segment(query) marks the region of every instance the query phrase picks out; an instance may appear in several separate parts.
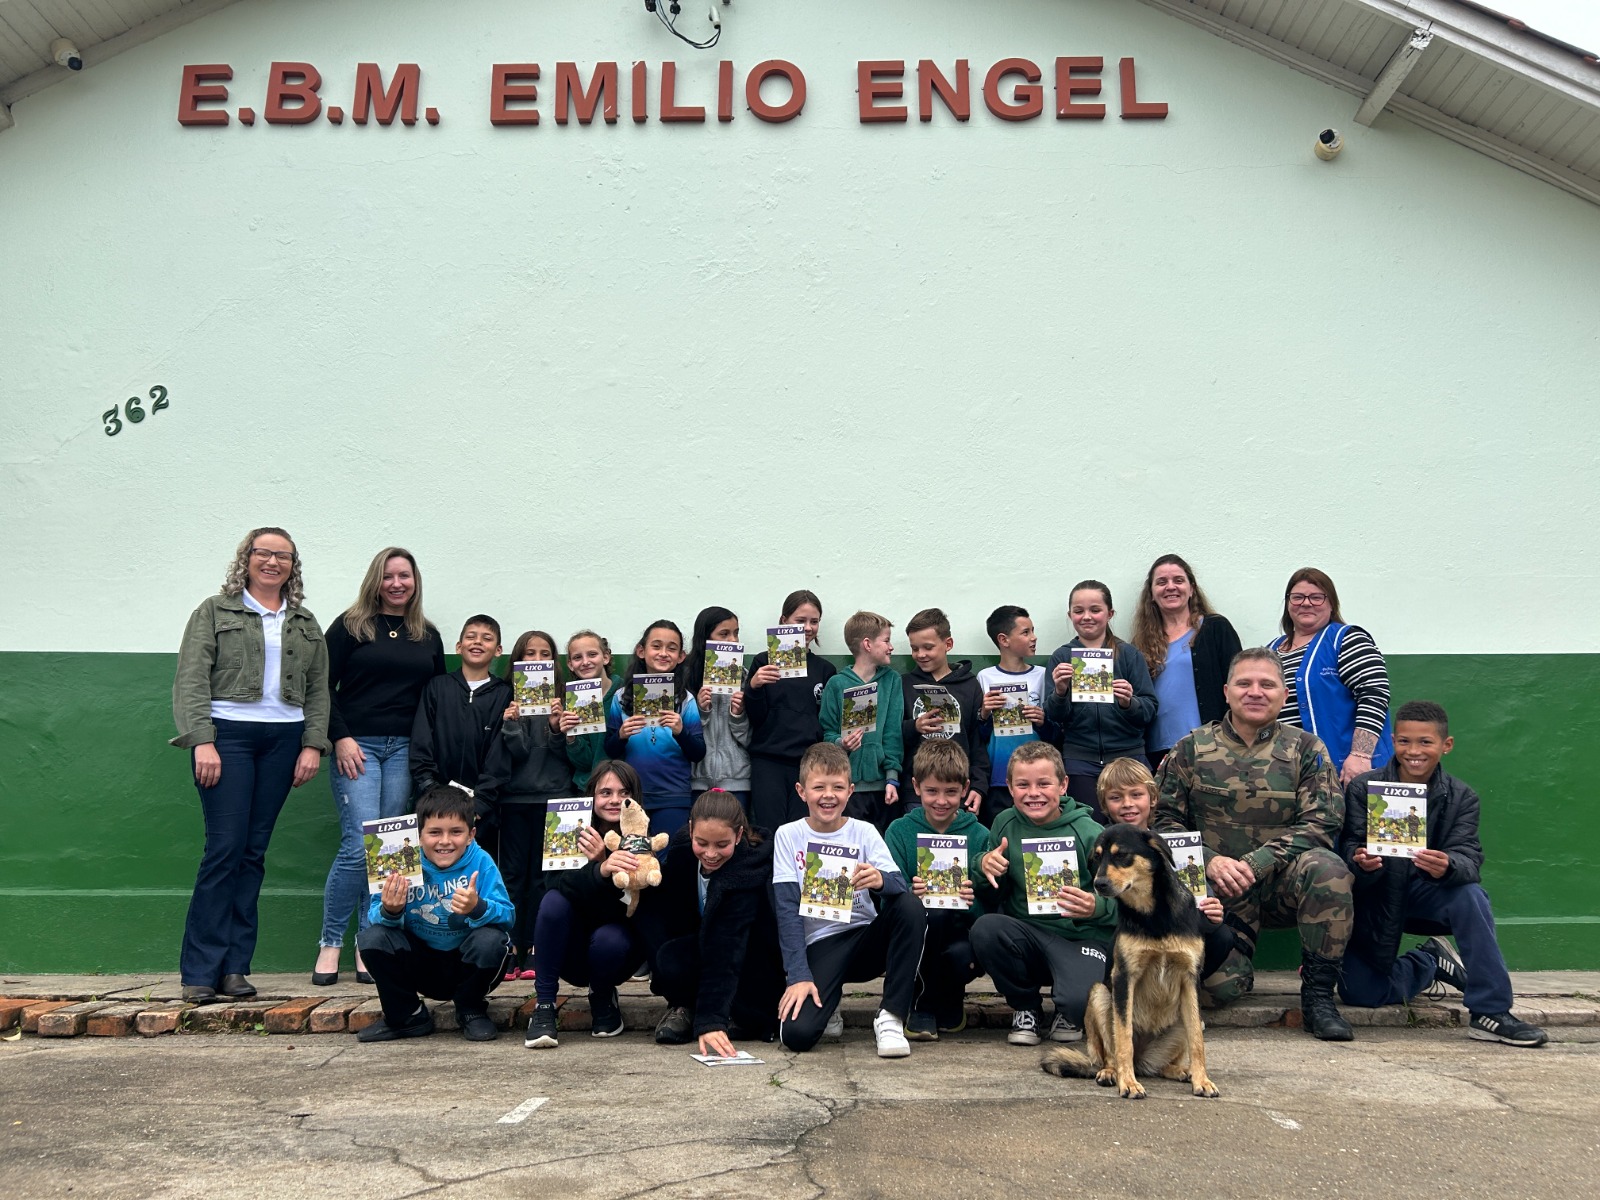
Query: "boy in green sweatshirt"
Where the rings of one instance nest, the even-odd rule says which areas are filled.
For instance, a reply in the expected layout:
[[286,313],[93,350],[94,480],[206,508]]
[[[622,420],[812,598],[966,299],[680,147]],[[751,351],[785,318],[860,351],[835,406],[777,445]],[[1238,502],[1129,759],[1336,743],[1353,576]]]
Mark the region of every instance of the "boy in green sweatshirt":
[[[1040,741],[1017,747],[1008,764],[1008,783],[1014,806],[996,817],[974,886],[975,898],[987,911],[972,925],[971,942],[977,961],[1015,1012],[1008,1043],[1033,1047],[1041,1042],[1042,986],[1050,984],[1055,1018],[1047,1035],[1056,1042],[1080,1041],[1087,998],[1093,985],[1106,979],[1115,924],[1115,902],[1088,890],[1088,855],[1102,829],[1087,807],[1066,796],[1067,781],[1060,753],[1053,745]],[[1039,880],[1051,855],[1061,853],[1071,838],[1068,878],[1075,880],[1030,896],[1029,882]]]
[[844,623],[844,638],[854,657],[853,664],[828,679],[821,693],[819,715],[825,741],[840,745],[849,756],[853,790],[847,815],[869,822],[882,834],[892,818],[891,808],[899,802],[899,784],[903,753],[902,727],[903,701],[901,677],[889,667],[893,653],[891,621],[875,612],[858,611]]
[[[927,908],[927,928],[912,1011],[904,1029],[909,1040],[937,1040],[939,1033],[957,1033],[966,1027],[965,986],[979,974],[969,937],[973,921],[973,878],[987,846],[988,831],[962,804],[969,787],[970,765],[966,754],[955,741],[923,741],[913,761],[913,785],[921,804],[890,824],[884,836],[891,854],[913,892]],[[952,902],[947,894],[930,895],[928,869],[936,862],[948,862],[954,856],[954,875],[959,878],[958,900]],[[942,882],[947,886],[952,876],[947,868]]]

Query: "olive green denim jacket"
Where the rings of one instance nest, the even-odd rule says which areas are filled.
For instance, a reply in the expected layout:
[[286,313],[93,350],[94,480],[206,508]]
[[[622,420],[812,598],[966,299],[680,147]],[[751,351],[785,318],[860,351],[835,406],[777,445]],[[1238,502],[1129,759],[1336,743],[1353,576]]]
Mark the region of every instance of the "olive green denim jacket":
[[[210,715],[212,699],[252,702],[262,698],[265,650],[261,618],[237,596],[213,595],[202,602],[190,617],[183,636],[173,688],[173,713],[178,735],[169,742],[185,749],[214,742],[217,734]],[[328,655],[323,633],[310,610],[292,606],[282,627],[281,690],[285,703],[303,707],[305,724],[301,744],[327,753],[331,748],[327,738],[329,711]]]

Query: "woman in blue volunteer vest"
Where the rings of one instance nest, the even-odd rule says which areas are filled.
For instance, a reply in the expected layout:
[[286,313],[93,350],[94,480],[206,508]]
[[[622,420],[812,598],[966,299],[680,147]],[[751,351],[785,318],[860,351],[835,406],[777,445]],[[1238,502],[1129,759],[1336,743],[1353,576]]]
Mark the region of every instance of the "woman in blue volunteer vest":
[[1364,628],[1343,623],[1337,593],[1331,578],[1317,568],[1298,569],[1287,583],[1281,626],[1284,633],[1269,645],[1282,659],[1288,695],[1278,720],[1311,731],[1325,743],[1344,784],[1363,772],[1385,766],[1393,753],[1388,713],[1390,692],[1386,663],[1370,635]]

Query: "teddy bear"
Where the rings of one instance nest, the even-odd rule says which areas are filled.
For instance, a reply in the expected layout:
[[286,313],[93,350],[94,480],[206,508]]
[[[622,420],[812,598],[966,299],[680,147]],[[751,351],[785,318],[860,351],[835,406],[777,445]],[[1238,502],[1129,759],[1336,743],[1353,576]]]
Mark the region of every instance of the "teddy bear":
[[617,871],[611,876],[617,887],[625,890],[627,898],[627,916],[634,916],[642,889],[659,885],[662,877],[656,852],[665,848],[670,838],[665,832],[649,836],[649,816],[637,801],[627,798],[618,822],[622,833],[610,831],[604,835],[603,842],[608,851],[615,852],[620,849],[636,855],[639,868],[632,872]]

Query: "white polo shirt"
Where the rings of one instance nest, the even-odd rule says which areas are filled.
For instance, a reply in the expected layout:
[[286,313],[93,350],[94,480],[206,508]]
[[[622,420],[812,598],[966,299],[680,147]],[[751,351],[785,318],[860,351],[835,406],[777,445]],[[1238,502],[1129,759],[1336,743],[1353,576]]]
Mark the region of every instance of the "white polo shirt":
[[288,610],[287,601],[282,601],[277,612],[267,609],[246,590],[241,593],[242,604],[261,617],[265,654],[262,698],[255,701],[245,701],[212,699],[211,714],[213,719],[275,723],[297,722],[304,719],[304,708],[284,702],[281,689],[282,649],[283,630]]

